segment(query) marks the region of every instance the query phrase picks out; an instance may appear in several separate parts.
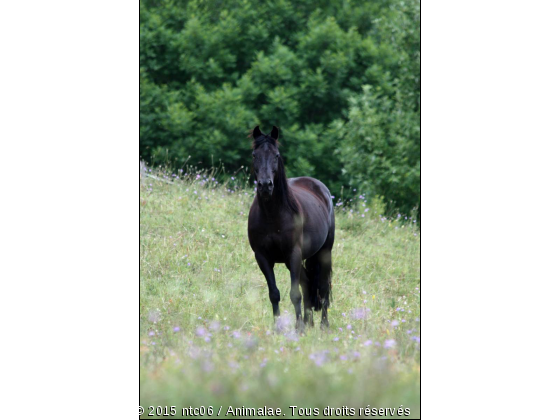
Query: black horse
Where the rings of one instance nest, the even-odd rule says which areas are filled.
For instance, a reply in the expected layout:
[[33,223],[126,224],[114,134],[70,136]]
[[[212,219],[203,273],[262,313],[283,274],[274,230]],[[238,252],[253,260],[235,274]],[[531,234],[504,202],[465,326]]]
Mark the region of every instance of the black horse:
[[[313,326],[312,308],[322,312],[321,327],[329,327],[327,312],[331,287],[331,252],[334,241],[335,229],[334,211],[330,192],[322,182],[310,177],[286,178],[283,162],[278,150],[279,129],[275,126],[269,135],[262,134],[258,126],[253,129],[253,167],[257,184],[257,194],[249,212],[248,227],[249,242],[254,252],[256,260],[267,281],[274,317],[279,315],[280,292],[277,287],[273,268],[276,263],[285,263],[290,272],[291,282],[290,297],[295,309],[296,317],[296,328],[302,331],[304,323]],[[300,282],[303,292],[304,314],[302,323]]]

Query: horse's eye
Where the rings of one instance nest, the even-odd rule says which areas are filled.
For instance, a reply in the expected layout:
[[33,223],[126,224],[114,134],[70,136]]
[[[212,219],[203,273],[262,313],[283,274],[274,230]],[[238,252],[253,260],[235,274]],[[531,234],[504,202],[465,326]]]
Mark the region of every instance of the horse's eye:
[[279,157],[279,153],[277,153],[275,157],[278,158]]
[[255,153],[253,153],[252,156],[254,159],[256,157]]

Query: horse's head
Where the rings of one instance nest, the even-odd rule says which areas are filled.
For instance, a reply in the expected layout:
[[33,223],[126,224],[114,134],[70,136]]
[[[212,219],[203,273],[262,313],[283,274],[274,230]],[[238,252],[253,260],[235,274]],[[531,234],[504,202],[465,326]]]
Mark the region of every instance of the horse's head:
[[266,135],[261,133],[258,125],[253,131],[253,166],[257,183],[257,189],[259,196],[265,199],[269,199],[272,195],[279,166],[279,162],[280,156],[277,142],[279,134],[278,128],[274,126],[270,134]]

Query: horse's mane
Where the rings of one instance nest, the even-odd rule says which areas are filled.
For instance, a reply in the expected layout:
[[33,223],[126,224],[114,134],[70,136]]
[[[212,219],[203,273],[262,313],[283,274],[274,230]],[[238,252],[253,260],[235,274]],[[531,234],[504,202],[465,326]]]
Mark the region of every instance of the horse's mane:
[[[280,154],[278,161],[278,168],[277,175],[278,181],[275,186],[275,190],[277,191],[277,195],[281,203],[287,208],[295,214],[299,214],[299,208],[297,202],[292,193],[288,185],[288,184],[282,157]],[[279,142],[269,135],[263,135],[253,139],[253,149],[255,150],[264,144],[268,143],[278,148]]]
[[278,163],[278,170],[277,174],[278,178],[278,185],[276,185],[277,190],[282,203],[290,210],[297,215],[299,212],[299,208],[296,200],[292,193],[292,192],[288,185],[287,178],[285,172],[285,168],[283,162],[282,156],[279,156]]
[[[269,135],[265,135],[263,134],[257,138],[253,138],[253,141],[252,146],[254,150],[266,143],[272,144],[273,145],[278,148],[281,144],[275,139]],[[248,137],[253,137],[252,131]]]

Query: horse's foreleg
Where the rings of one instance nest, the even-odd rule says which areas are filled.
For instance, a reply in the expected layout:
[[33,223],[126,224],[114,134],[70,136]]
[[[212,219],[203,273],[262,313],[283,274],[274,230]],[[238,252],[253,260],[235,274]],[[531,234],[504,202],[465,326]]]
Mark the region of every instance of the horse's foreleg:
[[301,330],[303,329],[303,324],[301,307],[302,295],[300,289],[300,278],[302,263],[301,248],[294,248],[289,260],[289,266],[291,282],[290,298],[295,308],[296,320],[296,329]]
[[269,291],[269,297],[272,305],[274,318],[275,317],[279,316],[280,312],[279,309],[280,293],[276,285],[275,277],[273,267],[274,269],[274,262],[266,258],[265,255],[259,253],[255,253],[255,257],[260,268],[266,279]]

